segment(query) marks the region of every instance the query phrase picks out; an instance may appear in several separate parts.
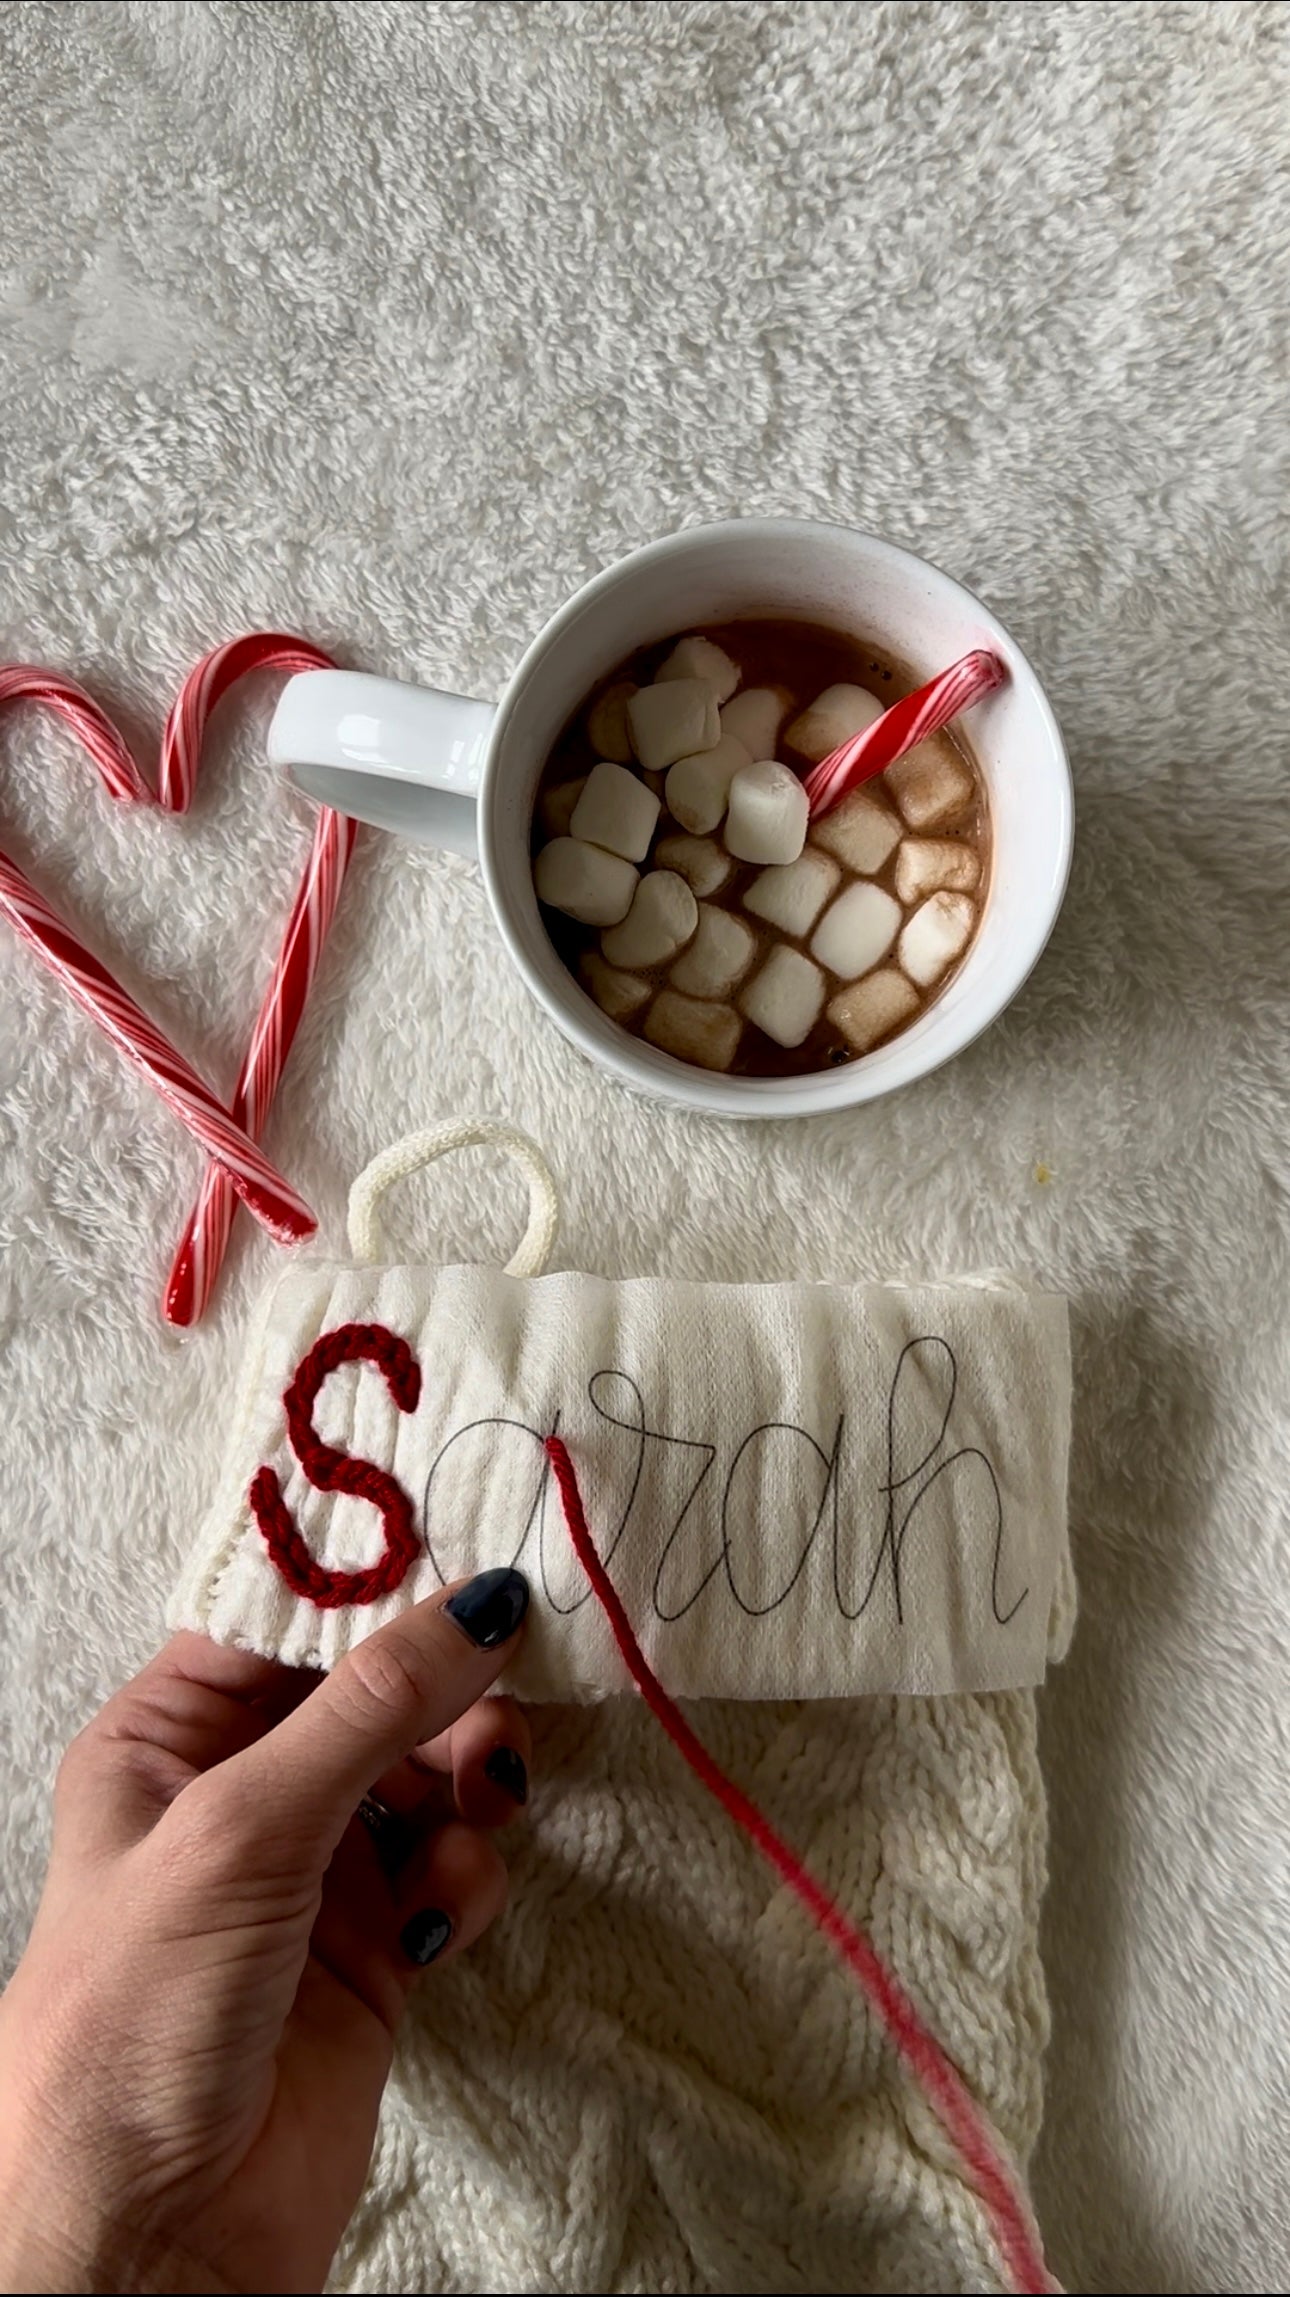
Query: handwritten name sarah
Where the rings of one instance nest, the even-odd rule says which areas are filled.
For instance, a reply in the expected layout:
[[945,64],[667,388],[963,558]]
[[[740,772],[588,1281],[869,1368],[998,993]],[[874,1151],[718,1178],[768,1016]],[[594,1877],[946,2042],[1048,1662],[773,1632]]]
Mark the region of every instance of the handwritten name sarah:
[[[839,1414],[828,1449],[808,1429],[789,1422],[762,1422],[749,1429],[726,1458],[711,1441],[654,1425],[641,1386],[628,1371],[610,1366],[593,1372],[585,1392],[595,1418],[616,1440],[596,1445],[595,1475],[623,1495],[599,1541],[607,1569],[626,1540],[645,1540],[657,1554],[648,1601],[660,1623],[679,1620],[712,1589],[752,1620],[768,1616],[786,1602],[822,1551],[836,1610],[849,1622],[862,1616],[885,1588],[898,1624],[906,1617],[905,1558],[910,1539],[935,1536],[934,1491],[982,1514],[992,1617],[1003,1628],[1021,1611],[1030,1589],[1010,1592],[1003,1560],[1003,1504],[996,1469],[979,1446],[953,1446],[949,1432],[958,1386],[958,1361],[945,1338],[926,1334],[904,1344],[887,1397],[885,1474],[874,1490],[856,1489],[846,1451],[847,1415]],[[535,1468],[531,1496],[513,1535],[512,1561],[535,1563],[548,1603],[572,1614],[588,1599],[548,1505],[549,1467],[542,1444],[561,1428],[558,1410],[547,1428],[504,1416],[476,1418],[450,1433],[435,1456],[425,1481],[418,1526],[409,1492],[386,1470],[325,1443],[312,1422],[320,1388],[341,1364],[366,1361],[380,1370],[400,1411],[413,1412],[421,1398],[421,1370],[407,1343],[381,1326],[352,1324],[322,1335],[297,1368],[283,1399],[290,1447],[315,1490],[369,1500],[381,1516],[385,1545],[376,1563],[353,1571],[320,1565],[287,1510],[276,1470],[261,1465],[250,1486],[249,1503],[274,1565],[293,1592],[322,1609],[369,1604],[394,1591],[422,1552],[444,1584],[455,1566],[436,1523],[439,1483],[451,1454],[470,1439],[528,1447]],[[760,1518],[758,1498],[765,1485],[801,1496],[796,1549]],[[941,1397],[932,1442],[925,1442],[927,1401]],[[504,1542],[506,1526],[490,1520],[489,1536]],[[671,1497],[661,1503],[658,1488],[671,1482]]]

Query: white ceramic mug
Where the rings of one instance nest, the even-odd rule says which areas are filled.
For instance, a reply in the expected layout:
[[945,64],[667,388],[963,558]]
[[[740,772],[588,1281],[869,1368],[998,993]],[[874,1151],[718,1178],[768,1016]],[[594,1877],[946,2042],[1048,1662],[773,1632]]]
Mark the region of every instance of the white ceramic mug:
[[[479,855],[498,928],[528,988],[569,1038],[602,1067],[652,1093],[725,1117],[778,1117],[836,1109],[884,1094],[935,1069],[974,1039],[1016,995],[1047,941],[1066,887],[1074,811],[1068,762],[1055,718],[1034,670],[1009,635],[968,590],[912,554],[861,531],[794,519],[752,519],[690,529],[640,549],[585,584],[532,641],[498,706],[346,671],[300,673],[284,688],[269,734],[269,757],[312,797],[398,834]],[[1008,665],[1008,681],[963,715],[964,731],[987,784],[994,854],[985,912],[967,958],[945,991],[908,1029],[870,1054],[823,1072],[777,1079],[718,1075],[678,1061],[609,1021],[564,966],[548,938],[533,886],[529,837],[535,794],[550,749],[571,714],[600,680],[639,647],[688,630],[751,616],[791,617],[824,623],[876,643],[925,679],[974,647],[991,647]]]

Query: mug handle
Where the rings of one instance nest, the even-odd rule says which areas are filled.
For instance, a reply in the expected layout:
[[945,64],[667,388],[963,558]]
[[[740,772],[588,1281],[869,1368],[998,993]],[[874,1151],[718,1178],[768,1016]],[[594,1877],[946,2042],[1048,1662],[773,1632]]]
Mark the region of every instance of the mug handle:
[[268,756],[306,795],[351,817],[389,831],[471,857],[478,854],[477,795],[496,710],[488,703],[397,681],[340,670],[311,670],[294,675],[282,690],[267,737]]

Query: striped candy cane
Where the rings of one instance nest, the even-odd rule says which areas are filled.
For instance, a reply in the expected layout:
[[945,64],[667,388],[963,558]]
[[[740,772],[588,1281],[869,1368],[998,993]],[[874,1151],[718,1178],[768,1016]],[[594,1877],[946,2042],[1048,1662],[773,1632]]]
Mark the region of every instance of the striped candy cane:
[[90,756],[109,795],[120,802],[154,804],[154,796],[120,734],[93,698],[74,681],[31,664],[0,665],[0,704],[9,700],[28,699],[52,708],[74,732]]
[[[212,1158],[198,1205],[180,1248],[166,1294],[166,1312],[174,1322],[195,1322],[205,1306],[222,1257],[237,1196],[283,1242],[300,1240],[317,1226],[308,1207],[256,1147],[311,984],[354,843],[356,825],[326,808],[317,817],[311,853],[242,1070],[232,1111],[228,1111],[11,862],[0,854],[0,909],[128,1059],[136,1065]],[[179,813],[191,803],[206,719],[235,680],[255,668],[331,668],[331,658],[299,639],[282,633],[259,633],[233,641],[207,655],[186,682],[168,720],[163,742],[160,804]],[[0,700],[30,698],[55,709],[86,747],[110,796],[122,802],[158,803],[121,736],[92,698],[74,682],[28,664],[0,668]]]
[[1006,666],[991,652],[981,649],[970,652],[910,696],[892,705],[869,727],[823,758],[804,780],[812,820],[827,812],[855,787],[878,774],[1006,679]]
[[[330,808],[318,810],[311,849],[234,1092],[230,1113],[255,1141],[260,1138],[314,978],[351,858],[358,825]],[[286,633],[253,633],[211,651],[189,675],[169,716],[163,736],[160,777],[161,800],[171,811],[184,812],[192,800],[206,724],[213,709],[236,681],[253,670],[268,668],[291,671],[335,667],[329,655]],[[226,1252],[236,1200],[221,1166],[211,1164],[177,1249],[162,1300],[165,1319],[183,1327],[197,1322],[205,1310]]]
[[[233,1096],[230,1112],[254,1140],[260,1137],[299,1022],[337,905],[359,825],[329,809],[319,809],[309,859]],[[226,1251],[236,1200],[222,1168],[212,1162],[176,1252],[163,1300],[167,1321],[187,1326],[201,1319]]]
[[307,1205],[266,1159],[203,1081],[9,859],[0,854],[0,912],[53,972],[76,1003],[92,1016],[124,1057],[138,1067],[180,1121],[216,1161],[231,1188],[279,1242],[296,1242],[313,1233],[317,1225]]

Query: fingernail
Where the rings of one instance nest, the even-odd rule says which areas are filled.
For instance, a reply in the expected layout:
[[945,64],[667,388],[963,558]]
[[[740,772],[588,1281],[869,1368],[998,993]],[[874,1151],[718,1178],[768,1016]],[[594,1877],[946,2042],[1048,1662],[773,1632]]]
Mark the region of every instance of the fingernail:
[[451,1938],[453,1926],[448,1916],[439,1909],[424,1909],[413,1915],[402,1929],[400,1940],[404,1952],[412,1962],[421,1967],[429,1965],[443,1950]]
[[528,1777],[526,1765],[517,1750],[502,1744],[494,1749],[486,1759],[484,1769],[487,1778],[502,1789],[518,1804],[525,1805],[528,1795]]
[[407,1821],[372,1796],[363,1797],[358,1807],[357,1816],[371,1837],[378,1860],[386,1875],[393,1878],[405,1862],[413,1845],[413,1832]]
[[496,1647],[514,1633],[525,1616],[529,1601],[529,1585],[523,1574],[514,1568],[496,1568],[477,1575],[451,1597],[444,1606],[446,1613],[479,1648],[490,1649]]

